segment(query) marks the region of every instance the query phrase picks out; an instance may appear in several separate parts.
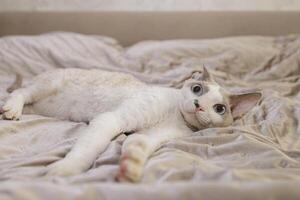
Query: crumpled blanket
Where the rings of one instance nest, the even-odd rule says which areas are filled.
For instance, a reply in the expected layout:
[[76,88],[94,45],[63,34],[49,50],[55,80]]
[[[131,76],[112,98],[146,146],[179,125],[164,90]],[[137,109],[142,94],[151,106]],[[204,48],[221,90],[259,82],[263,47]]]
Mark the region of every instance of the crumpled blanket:
[[221,85],[232,91],[259,89],[264,93],[261,102],[241,119],[234,122],[232,126],[224,128],[212,128],[196,132],[191,136],[171,141],[165,144],[151,156],[145,167],[141,183],[137,184],[119,183],[115,181],[122,143],[127,135],[121,135],[111,142],[105,152],[101,154],[88,171],[72,177],[45,177],[46,166],[63,158],[70,149],[80,134],[79,130],[85,128],[86,124],[35,115],[23,115],[20,121],[12,121],[0,120],[0,199],[174,199],[300,199],[300,82],[300,35],[292,35],[277,37],[266,37],[254,36],[199,40],[144,41],[129,47],[123,47],[113,38],[94,35],[83,35],[72,33],[55,32],[38,36],[14,36],[0,38],[0,102],[3,103],[8,95],[6,91],[13,81],[16,73],[22,74],[25,81],[42,72],[50,69],[74,67],[83,68],[93,68],[130,73],[146,83],[180,88],[184,80],[192,71],[199,70],[205,65]]

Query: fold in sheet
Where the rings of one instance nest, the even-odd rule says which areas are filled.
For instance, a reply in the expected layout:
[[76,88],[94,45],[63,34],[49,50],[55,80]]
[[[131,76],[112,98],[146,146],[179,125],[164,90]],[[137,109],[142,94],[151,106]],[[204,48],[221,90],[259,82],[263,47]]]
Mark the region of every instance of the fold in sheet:
[[23,115],[20,121],[8,121],[0,120],[0,199],[95,199],[99,197],[114,199],[126,198],[137,199],[200,199],[260,199],[277,198],[300,199],[300,130],[299,126],[300,116],[300,37],[296,35],[277,37],[264,37],[256,36],[201,40],[181,40],[141,42],[130,47],[122,47],[116,40],[107,37],[69,33],[51,33],[38,36],[20,36],[4,37],[0,39],[0,103],[7,97],[6,89],[13,81],[16,73],[22,74],[25,81],[42,72],[50,69],[75,67],[82,68],[94,68],[129,73],[150,84],[175,87],[179,88],[192,71],[201,70],[203,65],[210,69],[216,81],[231,91],[252,90],[262,89],[263,95],[261,102],[241,119],[234,122],[232,126],[224,128],[213,128],[196,132],[192,136],[168,142],[152,155],[145,167],[140,185],[132,185],[116,183],[115,176],[117,172],[122,142],[126,139],[126,135],[121,135],[110,143],[109,147],[98,158],[87,172],[71,177],[45,177],[46,166],[63,158],[70,149],[80,134],[79,130],[85,128],[86,124],[60,120],[36,115]]

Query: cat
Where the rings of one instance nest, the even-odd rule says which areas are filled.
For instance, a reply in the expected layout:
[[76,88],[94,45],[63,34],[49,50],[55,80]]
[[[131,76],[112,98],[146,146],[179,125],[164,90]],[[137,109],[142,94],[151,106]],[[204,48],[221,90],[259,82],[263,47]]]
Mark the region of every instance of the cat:
[[3,119],[18,120],[23,113],[38,114],[62,119],[90,123],[78,139],[69,153],[62,159],[48,166],[47,175],[69,176],[78,174],[88,169],[96,159],[99,154],[104,151],[112,139],[121,133],[128,132],[134,132],[127,137],[122,146],[121,155],[117,177],[118,181],[137,182],[141,179],[143,167],[150,155],[163,144],[172,139],[187,136],[199,130],[211,127],[225,127],[231,125],[235,119],[240,117],[257,104],[261,97],[261,93],[257,92],[237,94],[232,94],[218,85],[206,68],[195,72],[185,81],[183,87],[179,89],[147,85],[128,74],[96,70],[70,69],[59,69],[43,73],[37,76],[31,81],[11,93],[3,107]]

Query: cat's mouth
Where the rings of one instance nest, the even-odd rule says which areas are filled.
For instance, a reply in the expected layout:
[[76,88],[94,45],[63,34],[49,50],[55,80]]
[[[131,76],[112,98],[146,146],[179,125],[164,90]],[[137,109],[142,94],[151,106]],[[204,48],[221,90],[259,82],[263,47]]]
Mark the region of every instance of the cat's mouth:
[[204,112],[204,109],[202,107],[198,107],[195,109],[195,113],[200,112]]
[[194,107],[188,108],[187,107],[186,112],[190,114],[195,114],[199,112],[204,112],[204,109],[203,108],[199,106],[200,107]]
[[191,114],[195,114],[199,112],[204,112],[204,109],[200,107],[198,108],[197,108],[190,110],[186,110],[187,113]]

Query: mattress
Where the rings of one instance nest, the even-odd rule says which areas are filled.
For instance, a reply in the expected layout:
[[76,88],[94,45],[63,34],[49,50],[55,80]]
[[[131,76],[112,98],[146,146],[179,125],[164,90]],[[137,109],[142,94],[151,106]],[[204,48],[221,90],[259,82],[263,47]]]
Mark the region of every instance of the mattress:
[[0,120],[0,199],[147,199],[300,199],[300,167],[300,35],[231,37],[215,39],[143,41],[124,48],[118,41],[112,38],[98,35],[85,35],[67,32],[54,32],[36,36],[9,36],[0,38],[0,102],[3,103],[8,95],[6,90],[14,80],[16,73],[22,74],[25,81],[42,72],[56,68],[91,68],[128,73],[149,84],[180,88],[185,78],[191,71],[201,69],[204,64],[210,71],[218,83],[231,91],[261,89],[263,94],[262,101],[242,118],[234,122],[232,126],[224,128],[210,128],[196,132],[191,136],[180,139],[172,140],[165,144],[151,156],[144,169],[141,182],[137,184],[119,183],[115,180],[122,143],[127,136],[123,134],[113,140],[105,151],[97,159],[88,171],[72,177],[44,177],[48,165],[63,158],[80,135],[80,130],[85,128],[87,124],[67,121],[36,115],[23,115],[20,121]]

